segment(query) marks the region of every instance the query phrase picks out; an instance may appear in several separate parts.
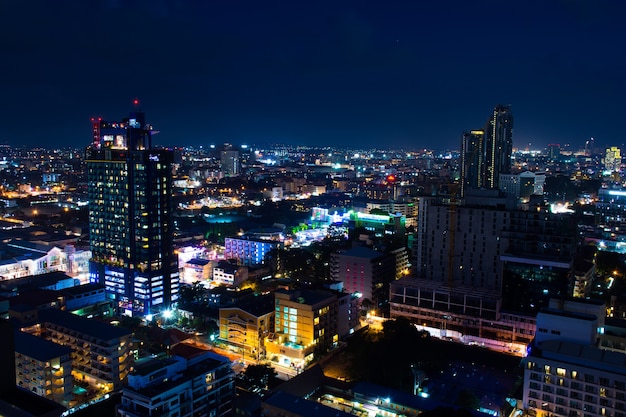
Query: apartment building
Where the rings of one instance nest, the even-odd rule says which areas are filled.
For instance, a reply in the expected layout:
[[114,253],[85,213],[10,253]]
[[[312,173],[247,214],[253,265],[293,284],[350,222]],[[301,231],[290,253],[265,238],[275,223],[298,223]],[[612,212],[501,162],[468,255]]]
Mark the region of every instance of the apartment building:
[[232,346],[245,357],[256,360],[260,360],[266,358],[265,343],[265,339],[270,333],[274,331],[274,295],[268,294],[245,299],[235,305],[228,307],[219,308],[219,339]]
[[225,242],[224,257],[227,259],[236,259],[239,264],[244,266],[259,265],[266,263],[266,256],[274,249],[282,248],[282,242],[274,240],[269,240],[250,238],[246,236],[240,237],[229,237],[225,238]]
[[524,363],[523,409],[530,414],[538,417],[561,416],[594,417],[598,416],[617,417],[626,417],[626,355],[623,351],[607,350],[603,341],[605,334],[605,303],[583,300],[579,301],[554,299],[550,303],[550,307],[543,310],[537,315],[537,336]]
[[128,330],[52,308],[38,310],[32,309],[29,313],[22,311],[19,315],[24,321],[21,326],[23,331],[43,338],[49,341],[72,349],[72,374],[75,380],[87,383],[95,389],[105,392],[117,391],[121,388],[132,365],[133,359],[131,353],[132,333]]
[[116,411],[119,417],[219,417],[232,415],[232,400],[234,396],[234,374],[227,358],[216,355],[209,351],[197,352],[193,351],[188,357],[175,356],[167,358],[150,358],[144,362],[138,363],[129,375],[128,384],[122,389],[122,400]]
[[72,369],[72,349],[66,346],[62,346],[23,332],[16,331],[14,335],[15,351],[15,365],[16,385],[38,395],[56,402],[67,407],[72,397],[73,382]]
[[340,321],[338,317],[338,295],[330,291],[318,290],[278,290],[274,292],[275,298],[275,328],[266,341],[266,354],[269,359],[284,366],[290,366],[300,369],[313,360],[316,350],[320,353],[326,352],[340,340],[336,324]]
[[344,290],[350,294],[358,294],[364,299],[370,300],[375,309],[386,309],[389,298],[389,285],[396,277],[397,266],[402,258],[402,252],[387,254],[364,247],[359,246],[348,250],[331,254],[331,262],[330,271],[332,280],[343,282]]

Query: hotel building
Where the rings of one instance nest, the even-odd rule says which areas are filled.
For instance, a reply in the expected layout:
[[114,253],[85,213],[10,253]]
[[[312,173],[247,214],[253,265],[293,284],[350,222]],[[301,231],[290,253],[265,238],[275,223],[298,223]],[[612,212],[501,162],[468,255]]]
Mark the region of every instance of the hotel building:
[[131,352],[132,332],[98,321],[78,316],[71,313],[51,308],[39,310],[23,311],[15,315],[10,311],[13,318],[22,321],[21,325],[22,331],[41,337],[46,340],[71,349],[72,367],[72,374],[75,380],[87,383],[94,388],[106,392],[120,390],[133,363]]
[[128,379],[128,384],[123,389],[121,403],[116,410],[118,417],[222,417],[231,415],[234,392],[234,374],[227,358],[216,355],[211,352],[195,352],[189,357],[175,356],[163,359],[151,358],[145,362],[137,364]]
[[537,417],[562,416],[595,417],[599,416],[616,417],[626,417],[626,354],[622,351],[608,350],[602,341],[605,333],[605,306],[603,302],[563,300],[554,300],[550,301],[550,307],[541,311],[537,317],[537,336],[524,362],[523,408],[529,414]]
[[134,112],[120,122],[109,122],[98,119],[93,121],[93,141],[86,151],[89,210],[90,244],[93,257],[90,266],[90,281],[105,285],[108,294],[114,300],[121,313],[134,316],[144,315],[168,308],[177,301],[179,276],[177,258],[173,250],[172,195],[172,176],[173,152],[169,150],[152,148],[153,127],[145,122],[145,115],[140,112]]

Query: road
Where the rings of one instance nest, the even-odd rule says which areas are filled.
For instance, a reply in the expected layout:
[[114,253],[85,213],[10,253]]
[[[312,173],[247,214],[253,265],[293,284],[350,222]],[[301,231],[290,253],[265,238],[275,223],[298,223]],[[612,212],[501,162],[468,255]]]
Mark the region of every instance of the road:
[[[204,341],[198,340],[195,343],[206,349],[228,358],[233,362],[231,367],[236,374],[243,372],[246,366],[253,364],[257,364],[257,361],[248,357],[243,357],[240,353],[236,353],[228,349],[214,345]],[[277,377],[282,380],[287,380],[297,375],[297,370],[293,368],[279,365],[274,362],[264,362],[271,366],[277,373]]]

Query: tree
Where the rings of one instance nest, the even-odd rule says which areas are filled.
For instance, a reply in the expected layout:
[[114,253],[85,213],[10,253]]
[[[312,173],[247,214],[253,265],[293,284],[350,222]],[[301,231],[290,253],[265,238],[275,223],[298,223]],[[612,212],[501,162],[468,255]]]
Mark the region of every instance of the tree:
[[459,406],[467,409],[476,410],[480,407],[480,400],[470,389],[464,389],[459,392],[456,402]]
[[262,365],[257,365],[251,364],[247,366],[244,372],[244,378],[251,388],[268,389],[271,380],[277,376],[277,372],[271,366],[266,364]]
[[191,304],[199,302],[202,302],[207,292],[207,290],[204,286],[200,281],[196,281],[191,285],[182,285],[179,290],[179,303],[183,305],[187,304]]

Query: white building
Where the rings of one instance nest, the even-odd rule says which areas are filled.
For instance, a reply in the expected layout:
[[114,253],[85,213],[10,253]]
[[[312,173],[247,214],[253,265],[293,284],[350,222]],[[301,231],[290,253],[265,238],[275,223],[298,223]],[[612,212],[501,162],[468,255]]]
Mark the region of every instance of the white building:
[[215,286],[220,285],[235,286],[239,286],[240,284],[248,279],[248,267],[242,266],[224,261],[220,261],[217,265],[213,267],[213,272],[212,285]]
[[537,325],[536,338],[525,361],[524,374],[523,407],[526,412],[537,417],[558,416],[566,416],[593,417],[597,416],[620,417],[626,416],[626,353],[604,349],[601,341],[604,336],[605,304],[601,302],[551,300],[549,308],[541,311],[537,317]]
[[526,199],[531,195],[543,195],[546,175],[542,172],[538,173],[527,171],[519,174],[499,174],[499,189],[509,196],[519,199],[519,198]]
[[91,256],[91,251],[85,250],[78,250],[72,245],[67,245],[63,248],[24,241],[14,241],[7,245],[9,250],[13,253],[20,253],[23,254],[0,262],[0,280],[8,280],[42,274],[52,272],[65,272],[70,276],[78,279],[82,282],[88,282],[88,263]]

